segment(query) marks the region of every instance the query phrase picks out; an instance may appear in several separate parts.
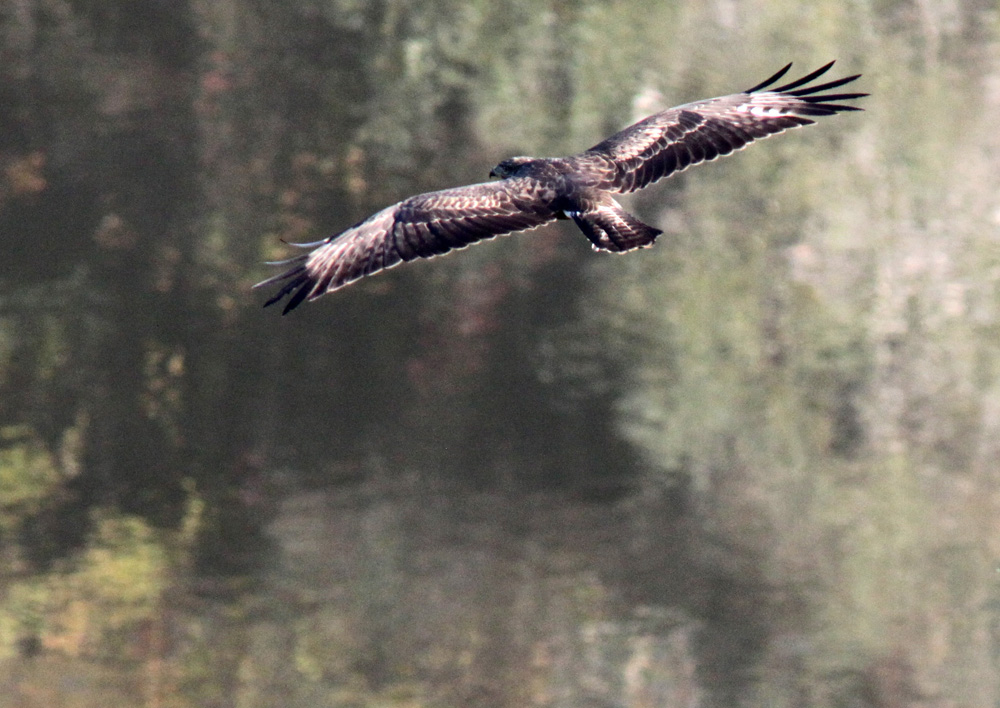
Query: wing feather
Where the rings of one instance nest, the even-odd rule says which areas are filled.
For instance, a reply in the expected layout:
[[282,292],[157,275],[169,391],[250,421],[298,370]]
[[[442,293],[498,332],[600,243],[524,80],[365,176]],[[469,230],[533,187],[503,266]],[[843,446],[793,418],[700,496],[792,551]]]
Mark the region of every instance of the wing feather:
[[548,205],[552,198],[536,181],[528,178],[513,178],[413,196],[384,210],[338,234],[322,241],[306,245],[313,248],[309,253],[274,264],[290,266],[287,270],[254,286],[259,287],[281,284],[280,288],[264,305],[269,306],[289,297],[282,312],[287,313],[304,301],[335,290],[362,277],[417,258],[428,258],[503,234],[534,228],[555,219],[556,215]]
[[611,191],[631,192],[700,162],[710,161],[744,148],[752,142],[789,129],[813,123],[815,117],[830,115],[843,111],[858,111],[860,107],[838,103],[865,97],[865,93],[823,93],[840,87],[857,79],[859,74],[811,86],[806,85],[827,72],[835,62],[831,62],[801,78],[776,88],[765,90],[784,76],[790,68],[791,63],[762,83],[744,92],[682,105],[651,116],[610,137],[574,158],[594,164],[594,155],[603,156],[603,177],[598,186]]

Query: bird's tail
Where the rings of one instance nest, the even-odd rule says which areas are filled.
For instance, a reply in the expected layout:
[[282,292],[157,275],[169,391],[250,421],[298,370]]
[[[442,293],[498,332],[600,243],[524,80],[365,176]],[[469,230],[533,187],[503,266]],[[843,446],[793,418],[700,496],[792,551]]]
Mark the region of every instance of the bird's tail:
[[620,253],[651,246],[662,231],[646,224],[620,207],[615,201],[610,204],[603,204],[597,208],[583,211],[572,211],[567,213],[592,243],[595,250],[611,251]]

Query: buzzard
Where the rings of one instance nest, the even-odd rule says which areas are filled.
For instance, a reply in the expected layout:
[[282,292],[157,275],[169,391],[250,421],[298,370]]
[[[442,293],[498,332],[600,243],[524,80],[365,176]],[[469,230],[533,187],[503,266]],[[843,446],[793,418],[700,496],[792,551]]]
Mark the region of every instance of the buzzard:
[[840,103],[869,95],[864,93],[825,93],[856,80],[860,74],[816,85],[806,86],[832,68],[831,62],[804,77],[775,88],[767,88],[786,75],[791,63],[763,82],[741,93],[684,104],[647,117],[579,154],[560,158],[514,157],[500,162],[489,174],[499,180],[413,196],[383,210],[340,233],[317,242],[293,245],[310,250],[304,255],[271,264],[291,267],[254,287],[282,284],[280,288],[265,304],[265,308],[291,295],[282,312],[287,313],[302,303],[338,289],[362,277],[417,258],[428,258],[503,234],[532,229],[557,219],[572,219],[597,250],[621,253],[652,245],[662,231],[644,223],[623,209],[612,195],[632,192],[695,164],[717,158],[743,148],[756,140],[814,122],[813,118],[861,108]]

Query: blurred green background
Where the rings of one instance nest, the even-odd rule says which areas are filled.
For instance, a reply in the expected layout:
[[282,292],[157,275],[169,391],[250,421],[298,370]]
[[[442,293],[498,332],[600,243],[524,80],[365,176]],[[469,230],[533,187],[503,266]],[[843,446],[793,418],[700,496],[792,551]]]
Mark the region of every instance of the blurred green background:
[[[994,0],[676,0],[288,0],[8,0],[0,15],[0,707],[213,707],[890,708],[986,708],[1000,705],[1000,12]],[[795,77],[836,57],[832,78],[861,71],[865,113],[836,116],[671,179],[632,198],[629,209],[666,232],[654,248],[620,257],[595,253],[575,227],[560,224],[380,274],[280,318],[249,286],[273,272],[261,263],[287,254],[281,240],[318,240],[409,194],[479,181],[506,156],[574,153],[659,107],[749,88],[791,60]]]

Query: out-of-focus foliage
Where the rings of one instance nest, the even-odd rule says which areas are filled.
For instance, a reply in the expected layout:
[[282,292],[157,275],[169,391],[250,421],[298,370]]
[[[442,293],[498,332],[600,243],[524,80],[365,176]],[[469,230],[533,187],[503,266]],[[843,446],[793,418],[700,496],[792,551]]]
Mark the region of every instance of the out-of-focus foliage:
[[137,519],[105,519],[96,522],[94,535],[88,540],[87,549],[78,556],[61,563],[59,570],[29,582],[12,583],[4,624],[21,623],[4,649],[9,653],[12,648],[11,639],[23,639],[33,631],[40,633],[37,639],[47,649],[75,657],[120,650],[117,642],[108,643],[108,637],[135,627],[154,616],[165,582],[166,560],[163,549],[153,538],[148,527]]
[[[996,706],[1000,692],[997,658],[1000,419],[1000,132],[1000,12],[989,2],[584,1],[580,0],[225,2],[23,2],[0,6],[0,455],[0,705],[397,706]],[[248,290],[290,241],[318,239],[412,193],[485,179],[491,165],[512,154],[568,154],[661,107],[751,86],[791,59],[805,71],[836,57],[840,74],[862,72],[866,113],[826,119],[628,198],[629,207],[666,231],[655,248],[621,257],[594,254],[573,228],[552,227],[374,276],[281,319]]]
[[25,516],[37,511],[48,495],[52,494],[60,478],[51,456],[27,428],[11,426],[0,431],[4,446],[0,453],[0,532],[9,537]]

